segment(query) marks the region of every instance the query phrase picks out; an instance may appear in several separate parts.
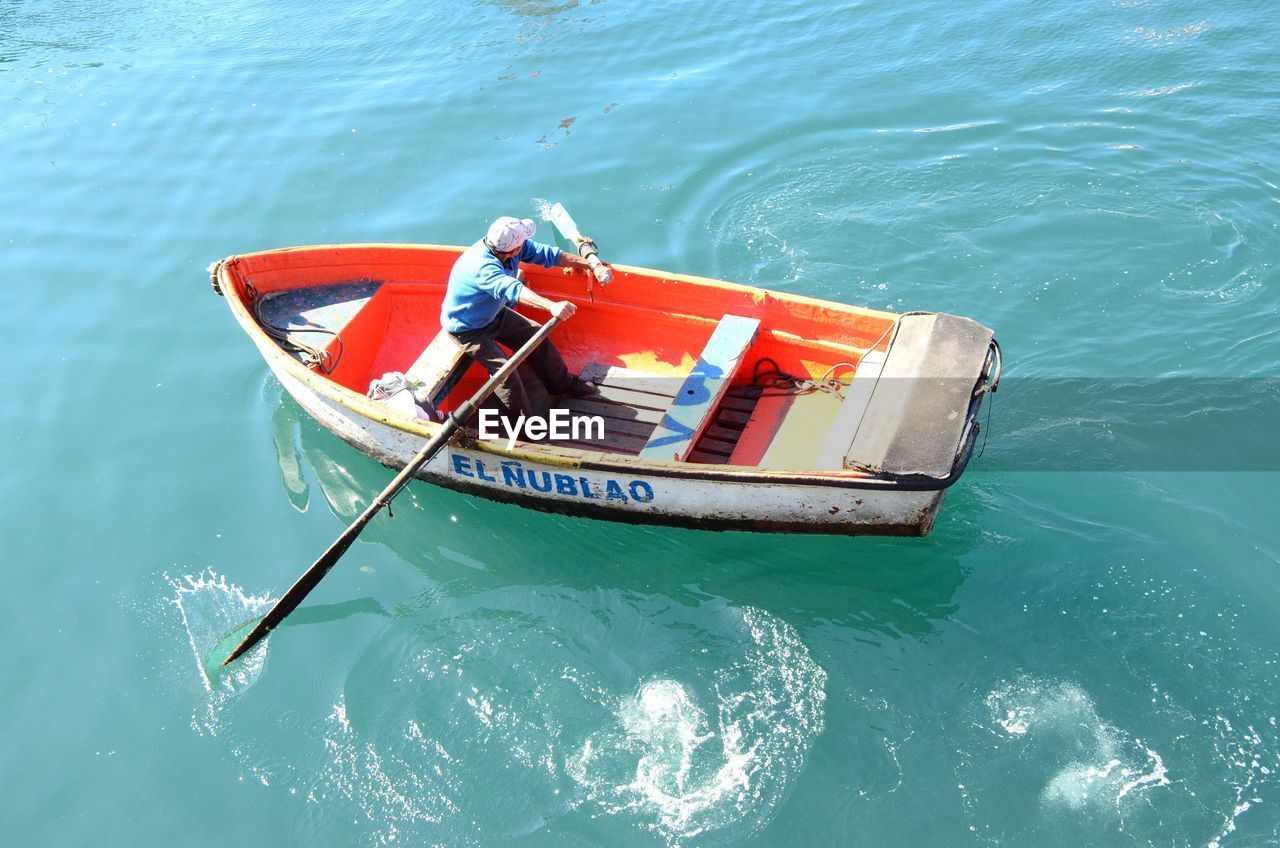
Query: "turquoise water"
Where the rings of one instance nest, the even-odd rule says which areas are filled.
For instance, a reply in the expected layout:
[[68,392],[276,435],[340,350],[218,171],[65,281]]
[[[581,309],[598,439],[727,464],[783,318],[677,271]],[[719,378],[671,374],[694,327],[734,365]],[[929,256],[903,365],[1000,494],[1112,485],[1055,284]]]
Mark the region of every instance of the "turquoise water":
[[[1275,473],[1039,470],[1002,459],[1013,448],[1054,458],[1082,426],[1107,437],[1115,410],[1039,425],[1018,417],[1017,381],[1061,376],[1113,382],[1231,377],[1242,393],[1273,397],[1280,364],[1279,19],[1271,2],[905,3],[858,4],[485,2],[472,4],[81,2],[0,2],[0,233],[6,277],[0,320],[7,358],[0,481],[8,649],[1,656],[0,818],[9,845],[1049,845],[1260,846],[1280,840],[1280,606]],[[204,655],[289,585],[391,475],[320,428],[283,394],[206,282],[205,265],[228,254],[295,244],[362,241],[469,243],[496,214],[531,214],[535,197],[563,201],[611,259],[883,308],[951,310],[995,327],[1009,359],[986,454],[949,496],[933,534],[922,540],[795,538],[631,527],[540,515],[417,484],[378,520],[297,615],[231,676],[205,670]]]

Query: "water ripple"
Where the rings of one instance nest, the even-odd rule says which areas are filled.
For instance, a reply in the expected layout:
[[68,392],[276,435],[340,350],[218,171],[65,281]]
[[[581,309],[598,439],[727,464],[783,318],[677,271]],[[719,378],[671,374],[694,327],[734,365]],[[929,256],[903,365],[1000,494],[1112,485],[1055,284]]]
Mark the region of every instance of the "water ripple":
[[[262,697],[243,698],[261,672],[261,654],[230,684],[213,685],[196,721],[198,731],[218,739],[248,779],[298,798],[308,830],[350,832],[373,845],[440,840],[456,844],[483,844],[540,833],[553,838],[572,813],[575,829],[589,822],[596,839],[613,843],[638,830],[656,834],[669,844],[735,844],[761,829],[778,810],[823,725],[826,676],[792,627],[764,610],[713,603],[692,610],[663,599],[615,592],[602,606],[594,593],[550,593],[515,587],[452,600],[436,598],[415,627],[412,617],[383,632],[342,677],[342,691],[322,710],[324,691],[281,691],[276,680]],[[240,604],[242,594],[214,575],[177,584],[190,620],[209,621],[191,610],[214,609],[219,623],[256,611],[265,599]],[[193,642],[202,646],[222,624],[192,626]],[[483,826],[470,837],[468,821]]]
[[614,708],[617,724],[591,735],[569,767],[572,775],[586,789],[588,799],[612,815],[622,815],[660,834],[672,845],[715,831],[716,843],[736,842],[759,828],[777,808],[815,736],[822,731],[825,676],[790,627],[759,610],[744,609],[741,617],[751,639],[748,657],[714,673],[709,692],[692,690],[677,679],[657,678],[645,681],[638,690],[618,700]]

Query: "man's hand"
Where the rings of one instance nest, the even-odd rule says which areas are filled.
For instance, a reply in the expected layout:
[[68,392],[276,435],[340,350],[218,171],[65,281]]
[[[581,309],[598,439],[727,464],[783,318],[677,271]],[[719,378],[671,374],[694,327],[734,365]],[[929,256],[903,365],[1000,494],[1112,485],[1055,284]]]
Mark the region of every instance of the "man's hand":
[[543,297],[527,287],[520,289],[518,302],[522,304],[546,311],[556,318],[561,320],[566,319],[573,315],[577,308],[573,303],[566,301],[552,301]]
[[565,251],[561,253],[559,263],[566,274],[582,273],[588,275],[593,274],[593,269],[591,264],[587,259]]
[[601,262],[594,268],[586,260],[579,260],[563,268],[563,273],[567,275],[582,274],[589,277],[593,277],[603,285],[612,280],[612,268],[607,263]]

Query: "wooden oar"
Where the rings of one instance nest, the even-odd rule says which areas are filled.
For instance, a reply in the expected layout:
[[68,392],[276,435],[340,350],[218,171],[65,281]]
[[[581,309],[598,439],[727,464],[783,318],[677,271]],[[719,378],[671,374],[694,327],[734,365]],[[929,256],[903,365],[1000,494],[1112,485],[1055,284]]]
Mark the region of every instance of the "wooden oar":
[[431,460],[445,445],[460,427],[493,392],[548,336],[561,319],[552,317],[469,399],[448,416],[440,432],[429,440],[419,453],[404,467],[384,490],[344,532],[294,584],[245,637],[221,665],[227,665],[251,649],[293,611],[338,562],[372,518],[398,494],[421,467]]

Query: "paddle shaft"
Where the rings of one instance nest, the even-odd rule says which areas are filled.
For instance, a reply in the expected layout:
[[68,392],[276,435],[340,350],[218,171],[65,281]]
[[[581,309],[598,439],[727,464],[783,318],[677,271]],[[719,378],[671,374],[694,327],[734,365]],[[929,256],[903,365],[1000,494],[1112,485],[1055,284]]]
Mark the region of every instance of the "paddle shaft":
[[305,598],[330,571],[376,514],[394,499],[414,475],[441,450],[459,428],[493,392],[544,341],[561,319],[552,317],[483,385],[479,391],[448,416],[441,429],[397,475],[391,482],[290,588],[231,653],[222,665],[226,666],[251,649],[296,609]]

